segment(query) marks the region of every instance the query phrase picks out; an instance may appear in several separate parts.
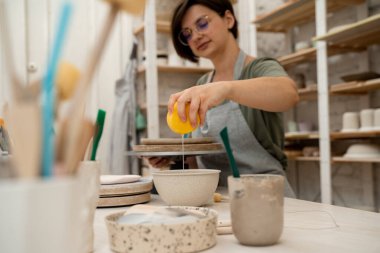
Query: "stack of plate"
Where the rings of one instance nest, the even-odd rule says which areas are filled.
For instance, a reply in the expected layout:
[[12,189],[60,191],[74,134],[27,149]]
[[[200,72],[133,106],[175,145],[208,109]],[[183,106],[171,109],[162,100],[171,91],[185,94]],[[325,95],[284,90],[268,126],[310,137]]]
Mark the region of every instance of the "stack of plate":
[[135,145],[132,152],[127,152],[128,155],[151,156],[161,156],[184,155],[197,155],[225,153],[223,146],[214,138],[208,137],[203,137],[201,138],[183,138],[185,139],[177,138],[143,139],[141,141],[141,145]]
[[150,192],[153,186],[152,179],[141,178],[141,176],[135,175],[102,175],[100,180],[101,182],[99,197],[98,202],[98,207],[111,207],[131,205],[142,203],[149,202],[151,198]]

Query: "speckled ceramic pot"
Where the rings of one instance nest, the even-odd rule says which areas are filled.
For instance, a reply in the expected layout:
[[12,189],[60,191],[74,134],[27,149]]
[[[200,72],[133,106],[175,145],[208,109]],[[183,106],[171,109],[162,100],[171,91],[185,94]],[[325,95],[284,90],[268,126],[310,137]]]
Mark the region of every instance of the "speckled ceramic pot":
[[207,217],[199,219],[195,222],[171,224],[121,224],[116,221],[126,212],[121,212],[109,215],[105,219],[109,234],[109,240],[111,249],[117,252],[156,253],[163,253],[198,252],[216,245],[216,236],[217,212],[208,208],[192,207],[175,207],[191,211],[195,210],[203,213]]

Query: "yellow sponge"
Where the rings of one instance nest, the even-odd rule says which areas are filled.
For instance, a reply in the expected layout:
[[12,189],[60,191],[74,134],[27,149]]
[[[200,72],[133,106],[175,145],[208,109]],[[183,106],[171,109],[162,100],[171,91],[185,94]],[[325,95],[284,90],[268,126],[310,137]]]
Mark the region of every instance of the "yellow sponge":
[[58,70],[56,82],[57,88],[58,96],[60,100],[65,100],[71,97],[73,93],[74,93],[77,86],[78,81],[80,77],[80,71],[72,64],[65,62],[61,62]]
[[[174,105],[173,111],[170,115],[169,111],[167,114],[167,123],[170,129],[174,132],[180,134],[184,134],[192,132],[192,131],[196,129],[191,125],[189,117],[190,104],[188,103],[187,103],[185,108],[186,114],[186,121],[184,122],[181,120],[178,114],[177,107],[177,101]],[[198,125],[200,121],[200,120],[198,115],[197,120]]]

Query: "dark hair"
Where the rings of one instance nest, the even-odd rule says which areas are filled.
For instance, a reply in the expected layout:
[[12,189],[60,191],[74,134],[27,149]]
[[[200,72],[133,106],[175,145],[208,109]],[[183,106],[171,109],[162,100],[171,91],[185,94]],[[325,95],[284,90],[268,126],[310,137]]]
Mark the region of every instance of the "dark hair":
[[192,6],[197,4],[202,5],[216,12],[219,16],[224,17],[225,13],[227,10],[231,12],[235,19],[234,26],[230,30],[236,40],[238,36],[238,26],[237,22],[232,5],[230,0],[183,0],[176,8],[173,14],[171,25],[171,35],[174,47],[178,55],[193,62],[198,62],[198,57],[194,55],[192,51],[189,46],[183,45],[179,40],[178,35],[182,29],[182,21],[188,9]]

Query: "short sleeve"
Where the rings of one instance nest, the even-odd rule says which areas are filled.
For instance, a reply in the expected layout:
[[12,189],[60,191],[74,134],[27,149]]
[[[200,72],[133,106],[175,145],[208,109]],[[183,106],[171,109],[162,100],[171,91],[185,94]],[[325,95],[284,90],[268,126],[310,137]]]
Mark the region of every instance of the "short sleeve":
[[287,77],[288,75],[287,73],[278,61],[272,58],[266,57],[262,57],[264,58],[260,58],[256,59],[249,64],[246,68],[243,74],[243,76],[250,78],[261,77]]

